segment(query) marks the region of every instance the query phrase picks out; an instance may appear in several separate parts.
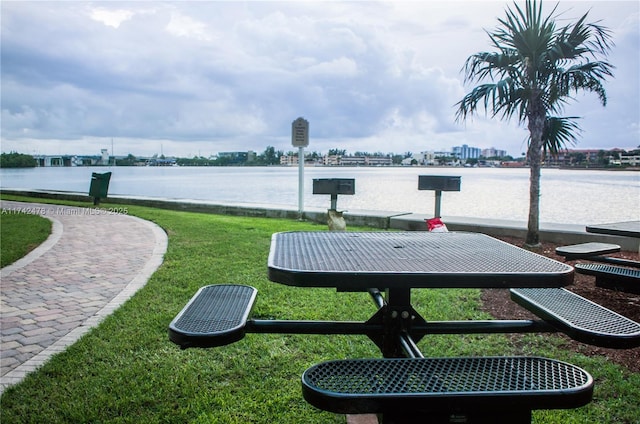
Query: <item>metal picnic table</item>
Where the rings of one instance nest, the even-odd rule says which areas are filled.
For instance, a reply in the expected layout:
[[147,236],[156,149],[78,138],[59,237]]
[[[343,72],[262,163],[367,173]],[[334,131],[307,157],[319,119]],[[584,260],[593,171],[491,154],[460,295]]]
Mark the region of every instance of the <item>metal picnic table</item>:
[[[346,359],[315,364],[302,374],[302,393],[307,402],[321,409],[344,414],[379,414],[385,424],[409,422],[418,414],[428,415],[435,423],[463,422],[476,423],[500,422],[529,423],[533,409],[575,408],[591,401],[594,381],[586,371],[567,363],[539,357],[489,357],[425,358],[416,344],[428,334],[551,332],[561,331],[578,340],[597,345],[622,348],[640,346],[640,325],[562,288],[573,281],[573,267],[482,234],[458,232],[337,232],[316,231],[275,233],[272,237],[268,260],[268,276],[271,281],[291,286],[333,288],[341,292],[364,291],[370,294],[378,309],[366,322],[260,320],[248,319],[256,292],[252,287],[212,285],[201,289],[170,324],[169,338],[183,347],[212,347],[237,341],[247,333],[365,334],[380,348],[383,358]],[[543,320],[472,320],[427,322],[411,304],[411,290],[433,288],[509,288],[515,301],[540,316]]]

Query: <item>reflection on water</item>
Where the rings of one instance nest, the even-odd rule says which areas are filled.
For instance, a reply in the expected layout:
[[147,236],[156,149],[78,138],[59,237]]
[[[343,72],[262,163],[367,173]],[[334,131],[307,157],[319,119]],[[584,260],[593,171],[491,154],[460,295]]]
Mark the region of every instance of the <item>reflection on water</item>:
[[[355,196],[338,196],[338,210],[369,210],[410,212],[434,214],[435,192],[417,190],[419,175],[446,175],[461,176],[461,192],[442,192],[442,216],[464,216],[527,221],[528,211],[529,169],[461,168],[394,168],[308,167],[305,171],[305,207],[330,207],[329,195],[312,195],[312,182],[313,178],[355,178]],[[0,186],[6,188],[49,189],[88,193],[92,172],[112,172],[109,194],[207,200],[219,203],[264,203],[298,208],[298,168],[293,167],[76,167],[68,168],[0,169]],[[625,171],[605,171],[542,169],[540,222],[583,224],[640,219],[640,173]]]

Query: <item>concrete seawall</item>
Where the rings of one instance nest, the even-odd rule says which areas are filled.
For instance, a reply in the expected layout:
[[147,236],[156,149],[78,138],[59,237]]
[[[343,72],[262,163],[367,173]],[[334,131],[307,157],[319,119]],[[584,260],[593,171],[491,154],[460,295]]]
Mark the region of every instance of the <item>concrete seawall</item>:
[[[115,195],[101,201],[116,204],[127,204],[182,211],[243,216],[294,219],[301,218],[297,208],[278,205],[247,203],[222,204],[199,200],[132,196],[119,196]],[[540,240],[564,245],[588,242],[601,242],[619,244],[624,251],[638,252],[640,241],[634,238],[587,233],[584,225],[558,224],[540,222]],[[370,211],[355,210],[343,212],[346,225],[374,227],[372,228],[424,231],[428,230],[424,219],[432,218],[430,215],[399,211]],[[510,236],[524,238],[527,231],[526,221],[513,221],[471,217],[443,216],[442,220],[450,231],[461,231],[478,232],[494,236]],[[0,192],[4,194],[21,195],[38,198],[45,198],[86,202],[88,207],[93,207],[93,199],[84,193],[47,190],[37,190],[2,188]],[[319,208],[310,208],[305,210],[302,219],[320,223],[326,223],[328,210]]]

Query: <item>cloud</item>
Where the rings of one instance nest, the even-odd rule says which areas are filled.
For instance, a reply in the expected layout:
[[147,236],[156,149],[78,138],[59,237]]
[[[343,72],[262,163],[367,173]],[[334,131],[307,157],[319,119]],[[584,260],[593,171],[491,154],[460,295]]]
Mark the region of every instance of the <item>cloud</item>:
[[91,10],[91,18],[97,21],[101,22],[105,25],[110,26],[114,28],[118,28],[122,22],[129,20],[133,16],[133,12],[129,10],[124,10],[120,9],[116,10],[110,10],[102,8],[96,8]]
[[[263,150],[269,145],[290,151],[290,122],[302,115],[311,123],[311,150],[325,151],[331,148],[365,151],[399,152],[449,148],[461,144],[504,149],[519,156],[526,133],[514,123],[503,123],[479,116],[465,123],[455,123],[455,103],[471,88],[462,82],[461,66],[470,54],[491,48],[484,29],[493,29],[508,3],[482,1],[316,2],[12,2],[2,2],[2,149],[24,147],[25,151],[83,153],[94,153],[115,138],[122,149],[137,155],[154,154],[161,143],[166,154],[183,155],[197,150],[206,155],[229,150]],[[638,3],[630,2],[561,2],[560,7],[570,19],[590,10],[591,21],[600,19],[613,30],[616,46],[610,59],[616,66],[616,78],[606,84],[610,103],[603,109],[593,95],[581,96],[565,108],[568,115],[584,116],[582,147],[632,147],[638,144],[639,107]]]

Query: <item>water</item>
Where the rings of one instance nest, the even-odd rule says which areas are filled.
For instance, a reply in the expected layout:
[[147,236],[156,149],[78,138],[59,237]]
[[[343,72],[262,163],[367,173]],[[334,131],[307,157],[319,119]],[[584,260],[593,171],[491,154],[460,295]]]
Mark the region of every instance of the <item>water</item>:
[[[527,221],[528,212],[529,170],[524,168],[511,169],[493,168],[342,167],[309,167],[304,170],[305,182],[304,206],[326,208],[330,206],[329,195],[312,195],[312,179],[317,178],[355,178],[355,196],[339,195],[337,203],[337,210],[369,210],[423,213],[432,215],[434,211],[435,192],[417,190],[418,175],[444,175],[461,177],[461,192],[442,192],[441,216],[460,216]],[[0,186],[4,188],[45,189],[71,191],[88,193],[92,172],[112,172],[108,194],[206,200],[218,203],[253,203],[279,205],[291,208],[298,207],[298,167],[67,167],[62,168],[0,169]],[[629,171],[606,171],[542,169],[540,221],[550,223],[589,224],[640,219],[640,173]]]

